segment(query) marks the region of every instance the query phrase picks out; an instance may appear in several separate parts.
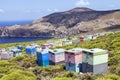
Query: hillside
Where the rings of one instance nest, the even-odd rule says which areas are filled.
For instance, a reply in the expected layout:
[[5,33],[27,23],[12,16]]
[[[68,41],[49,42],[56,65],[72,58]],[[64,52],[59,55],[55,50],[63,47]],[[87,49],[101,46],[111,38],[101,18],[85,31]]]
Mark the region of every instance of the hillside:
[[22,26],[17,25],[9,27],[0,28],[0,36],[3,37],[61,37],[71,35],[75,35],[80,33],[84,33],[87,32],[101,29],[106,28],[113,26],[120,25],[120,10],[116,10],[102,11],[98,11],[87,8],[74,8],[74,9],[67,11],[63,12],[59,12],[55,13],[49,15],[34,21],[33,22],[33,23]]
[[[50,66],[46,67],[41,67],[36,64],[36,58],[34,57],[28,56],[30,55],[25,55],[25,52],[23,51],[24,56],[17,57],[13,58],[12,59],[8,61],[6,60],[2,61],[1,59],[0,64],[0,80],[19,80],[23,79],[28,80],[35,80],[37,79],[34,78],[39,78],[36,80],[41,80],[41,79],[50,80],[120,80],[120,47],[120,32],[113,34],[111,34],[99,37],[98,38],[94,40],[90,40],[85,42],[72,45],[68,45],[64,47],[61,48],[70,49],[77,47],[86,48],[100,48],[109,50],[109,63],[108,61],[109,66],[109,70],[107,74],[105,74],[93,75],[89,73],[83,74],[74,73],[74,72],[65,71],[65,67],[64,63],[63,65]],[[22,44],[20,43],[13,43],[15,44],[11,44],[11,46],[16,46]],[[0,46],[10,46],[10,44],[1,44]],[[38,74],[34,76],[36,68],[38,70]],[[23,46],[25,44],[24,42]],[[40,42],[42,42],[41,40]]]

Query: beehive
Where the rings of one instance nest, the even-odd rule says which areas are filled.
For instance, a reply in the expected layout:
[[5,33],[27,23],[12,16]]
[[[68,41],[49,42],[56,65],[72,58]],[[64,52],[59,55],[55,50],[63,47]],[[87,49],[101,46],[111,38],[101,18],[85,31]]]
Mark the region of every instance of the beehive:
[[11,52],[13,52],[13,56],[15,57],[20,56],[22,56],[22,51],[19,49],[12,49]]
[[18,49],[22,50],[24,48],[20,45],[19,44]]
[[6,60],[12,58],[13,58],[13,53],[8,51],[4,51],[6,52],[2,52],[1,55],[1,59]]
[[26,53],[32,55],[36,55],[36,47],[32,46],[27,46],[26,49]]
[[48,66],[49,64],[49,50],[47,49],[42,49],[38,51],[37,52],[37,57],[38,65],[41,66]]
[[91,35],[86,35],[85,38],[85,40],[88,40],[93,39],[93,36]]
[[55,42],[55,46],[62,47],[63,45],[63,44],[62,40],[58,40],[56,41]]
[[64,51],[66,50],[62,49],[54,49],[56,50],[49,51],[50,59],[50,64],[53,65],[57,64],[64,63],[65,59],[65,56]]
[[81,70],[82,56],[82,50],[84,49],[80,48],[76,48],[66,51],[65,52],[65,56],[66,70],[68,70],[78,72],[82,71]]
[[0,48],[0,53],[5,51],[5,49],[4,48]]
[[77,72],[81,72],[82,68],[82,63],[77,64],[67,63],[66,61],[65,66],[66,64],[66,70],[69,71],[73,71],[79,73]]
[[67,45],[72,44],[72,41],[68,40],[63,40],[62,43],[63,46]]
[[82,63],[83,61],[82,68],[83,66],[82,70],[84,73],[87,72],[93,72],[93,74],[98,74],[107,72],[108,69],[107,65],[108,67],[108,51],[106,50],[104,50],[96,48],[95,49],[83,50],[83,54]]
[[80,42],[79,40],[72,40],[72,44],[76,44]]

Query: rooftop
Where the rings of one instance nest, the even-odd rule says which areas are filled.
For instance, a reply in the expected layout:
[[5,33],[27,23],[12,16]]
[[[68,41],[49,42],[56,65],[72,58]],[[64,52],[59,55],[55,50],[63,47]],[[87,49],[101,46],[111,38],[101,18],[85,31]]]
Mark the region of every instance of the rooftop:
[[97,48],[93,48],[95,49],[88,49],[84,50],[92,53],[94,53],[106,51],[108,50],[105,50]]
[[38,53],[45,54],[49,52],[50,51],[52,50],[50,49],[43,49],[41,48],[37,50]]
[[61,48],[60,49],[56,49],[49,52],[56,54],[62,53],[66,50]]
[[67,52],[75,53],[78,52],[85,50],[86,49],[80,48],[74,48],[70,50],[67,50]]
[[0,54],[9,54],[13,53],[9,51],[5,51]]

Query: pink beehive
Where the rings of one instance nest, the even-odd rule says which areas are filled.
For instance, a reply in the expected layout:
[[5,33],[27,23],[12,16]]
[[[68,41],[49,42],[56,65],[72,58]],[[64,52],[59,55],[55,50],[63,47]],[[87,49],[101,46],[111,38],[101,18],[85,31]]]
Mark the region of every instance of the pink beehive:
[[64,50],[65,51],[64,49],[57,49],[49,52],[50,60],[50,64],[56,64],[63,63],[65,60]]
[[84,50],[80,48],[76,48],[71,50],[65,51],[65,62],[69,63],[78,64],[78,63],[82,63],[82,50]]
[[9,52],[5,51],[7,52],[2,52],[1,55],[1,59],[8,59],[13,58],[13,52]]
[[0,53],[4,52],[6,50],[4,48],[0,48]]

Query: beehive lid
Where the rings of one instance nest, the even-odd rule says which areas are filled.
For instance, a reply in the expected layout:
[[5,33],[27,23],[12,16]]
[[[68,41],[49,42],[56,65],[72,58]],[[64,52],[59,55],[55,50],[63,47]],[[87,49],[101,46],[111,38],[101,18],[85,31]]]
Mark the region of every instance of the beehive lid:
[[80,48],[74,48],[70,50],[65,51],[73,54],[76,54],[77,52],[81,52],[86,49]]
[[12,52],[21,52],[21,50],[19,49],[11,49]]
[[49,52],[55,55],[59,54],[63,54],[65,50],[66,49],[61,49],[63,48],[59,49],[52,50]]
[[50,53],[48,52],[52,50],[48,49],[45,49],[39,48],[41,49],[37,50],[37,53],[43,54]]
[[4,52],[5,50],[5,48],[0,48],[0,52]]
[[13,53],[9,51],[5,51],[0,54],[11,54]]
[[17,46],[20,47],[22,47],[22,45]]
[[99,55],[106,54],[109,52],[106,50],[101,49],[97,48],[93,48],[95,49],[87,49],[83,51],[84,53],[84,51],[87,52],[88,52],[95,56],[95,55]]
[[26,48],[27,48],[31,49],[36,47],[32,46],[27,46]]

